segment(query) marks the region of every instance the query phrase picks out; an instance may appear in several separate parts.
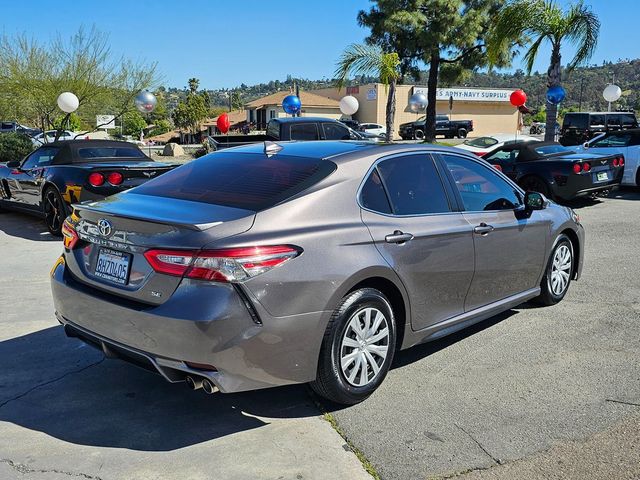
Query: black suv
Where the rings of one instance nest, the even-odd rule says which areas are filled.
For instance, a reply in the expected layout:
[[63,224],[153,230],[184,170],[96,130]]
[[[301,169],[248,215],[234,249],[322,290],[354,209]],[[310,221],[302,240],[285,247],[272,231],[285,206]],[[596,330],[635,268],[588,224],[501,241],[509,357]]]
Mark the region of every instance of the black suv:
[[560,141],[562,145],[569,146],[582,144],[597,135],[606,131],[619,130],[624,130],[638,127],[638,122],[633,112],[570,112],[565,114],[561,130]]

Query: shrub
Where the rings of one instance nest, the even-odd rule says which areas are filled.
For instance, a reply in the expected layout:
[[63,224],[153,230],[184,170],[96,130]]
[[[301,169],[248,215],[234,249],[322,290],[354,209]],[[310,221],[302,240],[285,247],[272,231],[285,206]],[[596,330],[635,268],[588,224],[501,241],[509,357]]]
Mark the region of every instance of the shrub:
[[22,160],[27,155],[34,149],[31,139],[27,135],[20,133],[6,133],[4,134],[0,134],[0,162],[6,162],[18,160]]

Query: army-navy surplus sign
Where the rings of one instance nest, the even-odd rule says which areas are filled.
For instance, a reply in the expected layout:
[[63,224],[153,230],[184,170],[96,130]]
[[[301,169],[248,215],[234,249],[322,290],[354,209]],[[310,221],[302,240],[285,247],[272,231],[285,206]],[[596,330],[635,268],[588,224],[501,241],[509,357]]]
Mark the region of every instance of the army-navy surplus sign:
[[[451,99],[461,101],[494,102],[509,102],[509,97],[513,90],[503,89],[487,89],[465,88],[438,88],[436,91],[436,100],[447,100]],[[428,89],[425,87],[419,87],[417,86],[413,88],[413,94],[421,93],[426,96]]]

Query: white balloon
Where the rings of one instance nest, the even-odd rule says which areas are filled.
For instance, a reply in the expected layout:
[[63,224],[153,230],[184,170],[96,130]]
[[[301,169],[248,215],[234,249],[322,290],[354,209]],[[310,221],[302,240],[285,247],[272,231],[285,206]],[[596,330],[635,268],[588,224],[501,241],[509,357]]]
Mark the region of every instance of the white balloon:
[[622,93],[620,87],[614,84],[610,84],[604,89],[603,94],[604,99],[608,102],[615,102],[621,97]]
[[57,104],[61,110],[67,113],[75,112],[79,106],[79,101],[78,97],[74,94],[70,92],[63,92],[58,96],[57,100]]
[[345,96],[340,100],[339,105],[340,111],[345,115],[352,115],[356,113],[359,107],[359,103],[356,97],[350,96]]

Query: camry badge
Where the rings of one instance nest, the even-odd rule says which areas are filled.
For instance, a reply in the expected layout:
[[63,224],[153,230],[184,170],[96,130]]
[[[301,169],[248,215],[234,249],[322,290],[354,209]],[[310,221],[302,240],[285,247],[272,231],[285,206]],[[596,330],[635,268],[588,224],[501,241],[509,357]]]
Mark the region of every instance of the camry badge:
[[100,219],[97,224],[100,234],[104,237],[108,237],[111,235],[112,231],[112,225],[108,220],[104,219]]

